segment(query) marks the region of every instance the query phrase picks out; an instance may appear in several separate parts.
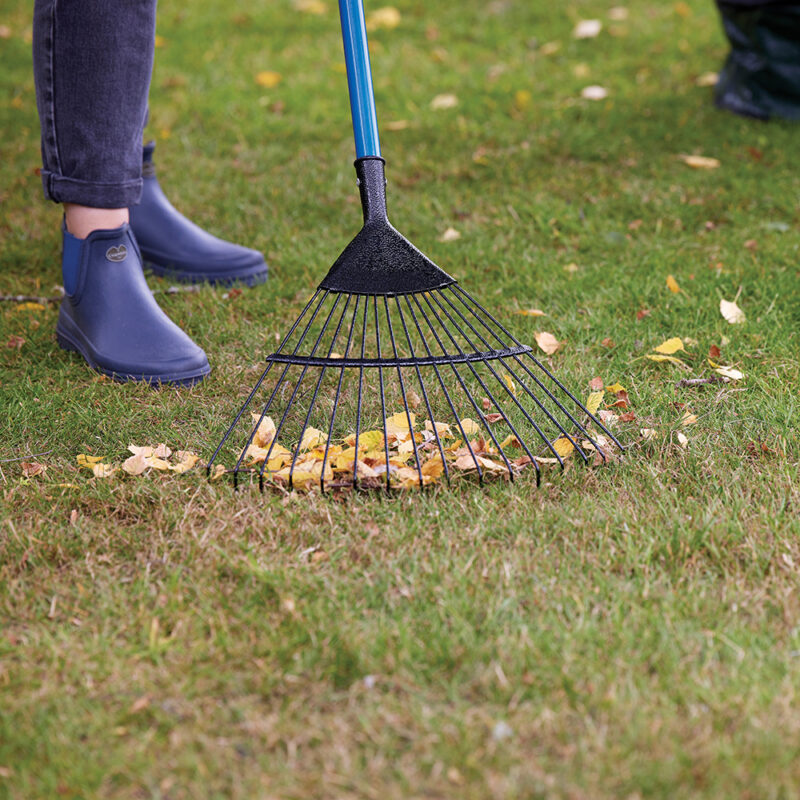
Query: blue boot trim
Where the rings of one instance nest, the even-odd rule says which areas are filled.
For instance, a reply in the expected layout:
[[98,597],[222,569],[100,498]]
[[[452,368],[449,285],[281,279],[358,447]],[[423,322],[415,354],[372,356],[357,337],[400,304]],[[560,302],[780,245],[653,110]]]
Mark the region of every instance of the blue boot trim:
[[130,209],[130,224],[140,247],[145,266],[157,274],[167,276],[181,281],[229,284],[240,282],[250,286],[266,281],[268,269],[262,253],[222,240],[206,232],[185,217],[173,207],[160,187],[152,161],[154,143],[148,143],[143,151],[143,190],[140,204]]

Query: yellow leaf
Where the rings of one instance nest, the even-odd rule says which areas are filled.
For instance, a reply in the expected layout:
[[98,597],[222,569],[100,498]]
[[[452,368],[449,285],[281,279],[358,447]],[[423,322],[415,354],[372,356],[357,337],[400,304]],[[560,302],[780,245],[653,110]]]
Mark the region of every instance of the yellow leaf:
[[644,441],[648,440],[652,438],[656,435],[656,430],[651,428],[643,428],[639,430]]
[[540,309],[536,308],[529,309],[522,309],[515,312],[515,313],[520,315],[537,317],[546,315],[546,313]]
[[276,432],[276,427],[274,422],[271,417],[267,416],[262,419],[260,414],[251,412],[251,417],[254,422],[259,424],[253,437],[253,442],[260,447],[267,447],[272,441]]
[[470,418],[465,418],[460,420],[461,426],[465,435],[468,436],[477,434],[480,430],[479,424]]
[[[436,433],[438,434],[440,438],[447,437],[452,437],[453,435],[449,424],[439,422],[435,422]],[[425,422],[425,430],[433,433],[434,427],[430,420],[426,419]]]
[[168,459],[172,453],[171,449],[164,443],[159,443],[153,451],[152,455],[158,458],[164,459]]
[[147,466],[159,471],[168,471],[170,468],[170,464],[166,460],[159,458],[154,455],[144,459]]
[[216,464],[213,469],[211,473],[210,480],[214,481],[218,479],[227,472],[226,468],[221,464]]
[[[410,431],[415,429],[416,417],[414,413],[402,411],[386,418],[385,423],[386,429],[386,433],[389,438],[395,438],[400,440],[404,440],[409,437]],[[409,418],[411,427],[409,428]]]
[[673,275],[669,274],[666,280],[666,285],[669,290],[674,293],[680,293],[680,288],[676,280]]
[[149,457],[153,455],[153,448],[149,446],[145,446],[141,447],[132,444],[128,446],[128,450],[135,455],[141,455],[144,457]]
[[503,379],[510,392],[516,397],[516,387],[514,382],[510,375],[506,373],[503,374]]
[[698,421],[698,417],[694,414],[686,412],[682,419],[682,425],[686,426],[694,424]]
[[77,462],[80,467],[85,467],[91,469],[93,465],[102,461],[103,456],[91,456],[83,454],[80,454],[75,457]]
[[441,94],[435,96],[432,100],[430,104],[431,109],[438,110],[450,109],[458,105],[458,97],[454,94]]
[[575,448],[571,441],[567,437],[561,436],[552,443],[553,448],[560,457],[563,458],[569,457],[573,452]]
[[[370,450],[378,450],[384,446],[384,438],[383,433],[379,430],[370,430],[368,431],[360,431],[358,439],[358,445],[359,451]],[[351,447],[355,447],[356,438],[355,434],[351,434],[344,439],[344,443]]]
[[731,380],[740,380],[745,376],[742,372],[732,367],[726,366],[721,366],[717,368],[716,367],[715,372]]
[[500,444],[501,449],[505,449],[506,447],[510,447],[521,448],[522,446],[518,439],[513,434],[509,434]]
[[15,312],[24,311],[42,311],[46,310],[46,306],[40,303],[36,302],[24,302],[15,306],[14,309]]
[[674,356],[657,354],[647,354],[645,357],[653,361],[660,362],[669,362],[679,364],[685,364],[682,360]]
[[140,453],[131,456],[123,462],[122,467],[123,471],[131,475],[141,475],[147,468],[145,456]]
[[563,267],[564,270],[569,273],[574,273],[578,271],[579,269],[578,265],[576,263],[572,262]]
[[665,341],[654,349],[655,352],[667,355],[671,355],[678,351],[683,350],[684,346],[682,340],[678,337],[674,337]]
[[680,158],[685,164],[695,169],[713,169],[718,168],[722,163],[716,158],[694,155],[681,155]]
[[327,434],[322,431],[312,427],[310,427],[305,430],[302,440],[298,446],[299,451],[311,449],[325,443],[327,440]]
[[422,467],[421,470],[424,478],[434,481],[439,478],[440,478],[444,470],[444,464],[440,456],[435,456],[427,461]]
[[293,0],[293,5],[296,10],[314,15],[322,15],[326,13],[327,7],[321,0]]
[[255,79],[258,86],[265,88],[273,88],[279,85],[282,80],[282,76],[280,73],[273,71],[261,71],[256,74]]
[[606,387],[606,391],[610,392],[614,394],[618,393],[620,391],[627,391],[624,386],[619,383],[615,383]]
[[166,40],[162,35],[156,34],[154,38],[154,46],[157,48],[162,48],[166,44]]
[[535,333],[535,340],[542,351],[549,355],[555,353],[562,344],[550,333],[545,331]]
[[514,97],[514,105],[517,110],[522,111],[528,110],[531,106],[533,97],[531,92],[526,89],[516,90]]
[[170,466],[171,471],[181,474],[191,469],[199,460],[199,456],[192,452],[179,451],[178,456],[179,462]]
[[111,477],[117,470],[109,464],[105,464],[101,462],[92,463],[91,467],[94,477],[103,478]]
[[723,317],[731,324],[739,324],[745,322],[745,317],[744,313],[739,307],[735,301],[727,301],[721,298],[720,303],[720,311]]
[[586,408],[590,414],[595,414],[603,401],[605,392],[601,390],[602,391],[592,392],[588,397],[585,404]]
[[366,16],[366,27],[367,31],[374,31],[381,28],[386,29],[394,29],[400,24],[401,20],[400,12],[395,7],[384,7],[375,10]]

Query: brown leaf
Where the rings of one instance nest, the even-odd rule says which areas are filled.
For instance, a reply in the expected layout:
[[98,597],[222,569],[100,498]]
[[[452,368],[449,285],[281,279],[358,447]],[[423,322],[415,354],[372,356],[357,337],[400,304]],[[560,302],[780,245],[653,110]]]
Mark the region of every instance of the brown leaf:
[[503,415],[499,413],[492,413],[485,416],[486,421],[493,424],[503,419]]
[[164,459],[168,459],[172,452],[170,448],[164,443],[159,443],[153,451],[152,455],[157,458]]
[[16,335],[11,335],[8,339],[6,343],[6,347],[10,349],[21,349],[26,341],[23,337]]
[[615,344],[614,340],[609,337],[605,337],[601,342],[601,346],[608,348],[611,348],[615,346]]
[[23,461],[21,464],[23,475],[27,478],[31,478],[42,474],[47,470],[47,466],[39,462],[33,462]]
[[590,381],[589,385],[590,391],[600,391],[604,389],[604,380],[600,377],[595,377]]
[[648,309],[640,309],[636,314],[637,322],[642,320],[651,314],[651,311]]
[[535,333],[535,339],[537,344],[543,352],[549,355],[553,354],[560,348],[561,344],[551,333],[544,331]]
[[481,402],[484,411],[488,411],[492,404],[490,400],[488,398],[484,397]]
[[720,357],[721,353],[720,348],[715,345],[711,345],[709,349],[709,353],[708,354],[709,358],[715,359]]

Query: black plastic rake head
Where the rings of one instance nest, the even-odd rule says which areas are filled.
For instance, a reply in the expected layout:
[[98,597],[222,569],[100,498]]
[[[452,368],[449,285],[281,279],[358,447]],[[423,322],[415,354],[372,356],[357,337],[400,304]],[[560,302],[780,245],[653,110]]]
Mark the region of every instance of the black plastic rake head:
[[513,480],[523,467],[533,467],[539,482],[541,464],[563,464],[566,456],[607,461],[613,447],[623,449],[612,433],[516,338],[449,276],[392,227],[387,217],[383,158],[369,157],[356,160],[365,225],[337,259],[275,352],[208,463],[209,474],[235,458],[234,484],[257,475],[260,488],[271,481],[290,488],[313,484],[325,489],[423,486],[459,472],[475,473],[481,482],[488,475],[503,475]]

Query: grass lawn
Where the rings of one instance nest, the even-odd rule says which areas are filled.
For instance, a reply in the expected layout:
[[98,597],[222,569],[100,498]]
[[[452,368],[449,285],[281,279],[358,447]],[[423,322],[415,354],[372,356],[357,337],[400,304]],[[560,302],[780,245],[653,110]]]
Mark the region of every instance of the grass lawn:
[[[797,411],[800,381],[800,126],[742,120],[716,110],[697,77],[719,68],[727,50],[712,2],[626,2],[626,20],[598,0],[568,3],[397,0],[400,25],[372,33],[373,69],[394,224],[527,341],[544,329],[564,344],[546,362],[584,398],[594,377],[626,386],[635,419],[616,428],[631,448],[623,461],[605,469],[569,462],[566,471],[478,488],[468,479],[427,491],[326,498],[316,494],[238,492],[193,471],[96,478],[75,463],[81,452],[120,464],[128,445],[162,443],[208,456],[279,338],[360,223],[336,4],[322,0],[322,15],[300,11],[290,2],[162,1],[149,124],[163,187],[179,208],[213,232],[264,250],[272,267],[269,283],[253,290],[163,294],[170,282],[150,278],[165,310],[208,350],[213,375],[194,390],[154,390],[101,379],[55,343],[56,302],[38,310],[7,300],[0,307],[0,798],[616,798],[788,798],[800,795],[800,566]],[[0,295],[54,296],[60,283],[58,209],[40,197],[38,135],[30,52],[30,2],[0,0],[0,152]],[[685,367],[644,357],[671,336],[683,338]],[[676,385],[713,374],[707,356],[744,374],[731,383]],[[719,300],[736,300],[747,320],[731,325],[720,314]],[[604,22],[596,39],[573,38],[578,19]],[[679,159],[688,153],[720,159],[717,169],[692,169]],[[263,70],[281,73],[279,85],[264,89],[255,79]],[[48,466],[43,475],[24,477],[21,458]],[[607,88],[604,101],[581,98],[588,84]],[[458,98],[448,109],[430,106],[443,93]],[[513,313],[541,308],[544,318]],[[451,226],[461,238],[440,241]]]

